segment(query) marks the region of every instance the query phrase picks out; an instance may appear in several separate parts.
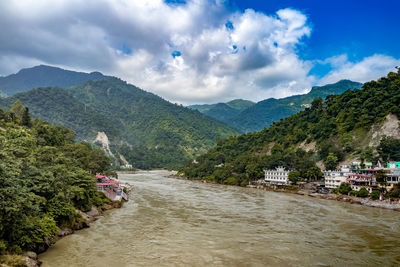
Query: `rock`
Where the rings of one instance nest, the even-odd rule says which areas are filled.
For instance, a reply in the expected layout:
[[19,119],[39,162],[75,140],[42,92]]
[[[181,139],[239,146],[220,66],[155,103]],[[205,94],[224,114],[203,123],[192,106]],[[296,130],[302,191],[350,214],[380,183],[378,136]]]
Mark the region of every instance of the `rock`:
[[60,237],[66,236],[72,234],[73,232],[74,231],[70,228],[61,228],[63,229],[59,229],[57,233],[57,236]]
[[37,260],[38,257],[36,253],[32,251],[26,251],[23,255],[32,259]]

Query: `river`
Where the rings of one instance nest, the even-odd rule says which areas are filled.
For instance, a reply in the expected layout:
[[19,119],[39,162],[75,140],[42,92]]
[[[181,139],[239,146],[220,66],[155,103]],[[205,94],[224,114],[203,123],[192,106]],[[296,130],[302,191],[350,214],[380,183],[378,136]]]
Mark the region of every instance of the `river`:
[[166,170],[120,175],[120,180],[130,182],[134,187],[130,200],[120,209],[112,210],[92,224],[90,228],[79,231],[60,240],[46,252],[40,255],[44,267],[81,266],[378,266],[400,266],[400,212],[349,204],[340,202],[231,186],[207,184],[168,178]]

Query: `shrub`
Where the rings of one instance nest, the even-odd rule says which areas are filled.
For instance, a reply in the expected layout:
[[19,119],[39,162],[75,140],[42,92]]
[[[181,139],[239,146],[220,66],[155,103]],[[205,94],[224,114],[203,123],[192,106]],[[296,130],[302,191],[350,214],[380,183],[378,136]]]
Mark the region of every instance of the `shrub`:
[[367,189],[363,187],[364,188],[362,188],[357,192],[357,196],[360,197],[364,198],[368,196],[369,194],[368,190]]
[[349,193],[350,196],[357,196],[358,195],[358,191],[354,190],[351,190]]
[[0,255],[6,254],[5,253],[7,248],[7,244],[4,240],[0,240]]
[[341,183],[341,184],[338,190],[339,190],[340,193],[346,195],[351,191],[351,187],[349,183]]
[[390,197],[393,198],[400,198],[400,189],[392,189],[389,194]]
[[370,199],[377,200],[378,200],[380,196],[380,192],[377,190],[373,190],[371,193],[370,197],[372,198]]
[[230,177],[226,179],[225,179],[224,183],[230,185],[236,185],[238,184],[238,180],[234,177]]

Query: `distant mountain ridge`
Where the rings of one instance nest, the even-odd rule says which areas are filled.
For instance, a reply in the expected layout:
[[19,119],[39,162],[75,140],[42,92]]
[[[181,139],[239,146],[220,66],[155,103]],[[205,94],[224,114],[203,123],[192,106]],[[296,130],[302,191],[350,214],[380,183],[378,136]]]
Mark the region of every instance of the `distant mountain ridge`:
[[279,99],[271,98],[263,100],[239,111],[226,108],[223,103],[220,103],[212,105],[193,105],[188,107],[197,109],[202,113],[220,120],[224,122],[243,133],[259,131],[269,126],[274,122],[294,114],[310,106],[313,99],[320,97],[324,98],[333,94],[340,94],[348,90],[361,89],[362,83],[355,82],[348,80],[341,80],[339,82],[322,86],[314,86],[308,94],[296,95]]
[[187,107],[197,110],[209,116],[217,119],[225,123],[229,123],[231,118],[237,115],[241,112],[255,104],[254,102],[247,100],[240,99],[236,99],[225,103],[207,104],[199,105],[191,105]]
[[[9,97],[0,99],[0,108],[9,108],[18,99],[29,109],[33,117],[43,118],[51,122],[69,127],[75,131],[78,139],[93,142],[99,134],[110,141],[109,148],[113,155],[115,164],[121,164],[120,155],[127,159],[134,167],[146,169],[151,168],[176,168],[192,157],[205,152],[216,144],[216,139],[225,138],[238,134],[235,130],[223,123],[194,110],[171,103],[154,94],[143,90],[114,77],[108,77],[101,74],[95,74],[96,77],[102,79],[84,81],[65,88],[45,86],[18,93]],[[60,72],[60,68],[44,67],[52,72]],[[70,71],[66,71],[61,77],[69,77]],[[63,80],[64,84],[72,84],[72,79],[68,81]],[[78,75],[87,79],[91,74]],[[36,72],[36,68],[32,68],[32,72]],[[15,77],[22,77],[17,74]],[[29,74],[29,69],[25,70]]]
[[92,80],[100,80],[108,78],[110,76],[105,76],[99,72],[88,73],[72,71],[50,66],[40,65],[31,68],[21,69],[18,73],[9,75],[4,77],[0,77],[0,91],[9,96],[13,95],[20,92],[24,92],[34,88],[51,86],[52,87],[58,87],[67,88],[85,81]]

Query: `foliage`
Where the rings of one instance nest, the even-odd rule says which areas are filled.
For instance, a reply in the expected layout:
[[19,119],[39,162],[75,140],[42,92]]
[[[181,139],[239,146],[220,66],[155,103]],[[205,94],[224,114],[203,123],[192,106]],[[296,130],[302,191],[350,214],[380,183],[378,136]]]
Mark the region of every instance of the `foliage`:
[[88,81],[66,89],[55,87],[41,87],[0,100],[0,107],[9,108],[16,100],[20,100],[24,105],[28,107],[33,117],[45,119],[52,123],[65,126],[74,130],[79,141],[86,140],[93,141],[99,132],[105,132],[110,142],[111,151],[116,157],[114,167],[119,165],[119,155],[123,155],[134,168],[148,169],[153,168],[177,168],[183,165],[185,161],[203,153],[215,145],[218,138],[225,138],[237,134],[235,130],[224,124],[197,111],[167,101],[153,94],[147,92],[116,78],[106,78],[96,81]]
[[236,99],[226,103],[209,104],[199,105],[192,105],[187,107],[197,110],[204,114],[205,114],[218,120],[229,124],[233,118],[241,112],[254,105],[256,103],[246,100]]
[[[400,90],[398,90],[400,83],[400,72],[398,73],[390,73],[377,81],[372,81],[363,85],[363,90],[349,90],[340,95],[328,95],[325,99],[317,98],[312,101],[310,107],[298,113],[274,123],[268,128],[261,131],[228,138],[217,142],[217,146],[211,149],[205,154],[196,158],[196,161],[188,160],[181,171],[189,178],[217,177],[215,172],[222,172],[221,168],[214,168],[222,162],[226,165],[222,166],[228,178],[234,174],[246,174],[246,166],[253,164],[261,169],[273,169],[279,166],[299,171],[300,177],[309,180],[317,180],[323,176],[320,169],[316,166],[316,162],[323,161],[330,169],[334,169],[339,161],[343,160],[359,146],[353,139],[359,132],[368,132],[373,124],[382,122],[390,112],[400,117]],[[315,147],[307,152],[301,148],[315,143]],[[366,157],[370,157],[372,152],[367,150]]]
[[374,200],[378,200],[380,196],[380,192],[377,190],[372,190],[371,194],[370,195],[371,199]]
[[338,189],[340,194],[348,195],[351,190],[351,187],[349,183],[341,183],[339,187],[339,189]]
[[295,185],[299,179],[300,175],[300,172],[298,171],[290,171],[288,175],[288,179],[291,183]]
[[[109,160],[101,150],[92,148],[87,144],[74,144],[74,136],[72,131],[62,126],[55,126],[36,118],[29,129],[10,111],[0,110],[0,240],[3,248],[5,243],[8,251],[18,253],[24,250],[36,250],[44,244],[49,244],[54,241],[59,226],[73,226],[79,216],[75,209],[88,210],[94,204],[102,203],[104,197],[98,193],[94,185],[95,180],[93,173],[105,171],[109,165]],[[26,113],[26,108],[21,110]]]
[[377,149],[378,152],[380,157],[384,162],[392,160],[395,161],[400,161],[400,139],[396,139],[392,137],[384,136],[381,140],[379,145]]
[[393,189],[389,192],[389,196],[392,198],[400,198],[400,189]]
[[357,196],[363,198],[367,197],[369,194],[368,190],[366,188],[362,187],[357,193]]
[[382,187],[386,188],[387,182],[387,176],[383,170],[379,170],[375,175],[376,180],[381,186]]
[[328,170],[335,170],[337,166],[338,162],[338,158],[332,153],[329,153],[329,154],[324,161],[325,167]]
[[277,122],[283,118],[287,117],[305,109],[307,105],[310,105],[313,100],[318,97],[324,98],[329,95],[336,94],[340,94],[350,89],[361,88],[362,84],[347,80],[343,80],[336,83],[322,86],[314,86],[309,93],[301,95],[297,95],[279,99],[270,98],[259,102],[254,105],[249,107],[238,114],[225,121],[223,121],[242,132],[250,132],[259,131],[269,126],[274,122]]

